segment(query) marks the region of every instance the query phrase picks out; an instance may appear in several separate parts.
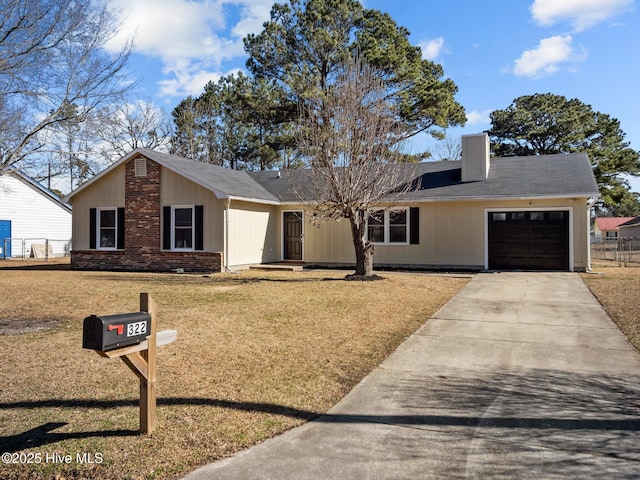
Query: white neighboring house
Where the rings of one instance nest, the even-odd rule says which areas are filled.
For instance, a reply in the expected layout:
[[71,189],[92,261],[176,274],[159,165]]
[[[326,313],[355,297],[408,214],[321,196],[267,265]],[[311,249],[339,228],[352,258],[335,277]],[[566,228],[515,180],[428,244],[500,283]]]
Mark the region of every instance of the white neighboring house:
[[43,246],[48,244],[48,252],[56,257],[69,255],[72,231],[72,220],[71,207],[61,202],[58,196],[23,173],[15,169],[8,169],[0,173],[0,258],[19,257],[45,254],[47,248]]

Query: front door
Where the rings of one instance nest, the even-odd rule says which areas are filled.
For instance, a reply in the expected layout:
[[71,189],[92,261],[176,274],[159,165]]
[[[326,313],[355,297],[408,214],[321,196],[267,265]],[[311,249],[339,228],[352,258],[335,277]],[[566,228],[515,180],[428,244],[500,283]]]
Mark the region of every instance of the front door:
[[303,237],[302,230],[302,212],[284,212],[284,218],[283,222],[284,230],[283,234],[284,240],[284,260],[302,260],[302,241]]

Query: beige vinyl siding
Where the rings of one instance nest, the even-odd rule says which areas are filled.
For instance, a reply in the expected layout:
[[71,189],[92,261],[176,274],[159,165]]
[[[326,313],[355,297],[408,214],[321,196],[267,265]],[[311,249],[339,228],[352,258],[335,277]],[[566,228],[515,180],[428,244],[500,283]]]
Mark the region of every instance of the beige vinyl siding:
[[217,199],[212,192],[196,184],[190,180],[162,166],[160,184],[160,206],[199,205],[204,206],[204,226],[203,233],[204,237],[203,251],[222,252],[224,248],[224,231],[223,227],[224,217],[224,200]]
[[[344,219],[339,222],[325,222],[321,221],[315,225],[306,220],[304,227],[303,249],[305,262],[331,262],[330,258],[336,263],[355,263],[355,254],[349,219]],[[307,214],[304,219],[310,218]]]
[[278,235],[276,230],[277,224],[277,208],[273,206],[232,200],[228,215],[228,228],[229,228],[227,253],[229,266],[235,266],[274,262],[280,260],[277,241]]
[[419,208],[420,224],[419,245],[380,245],[376,246],[374,262],[389,264],[447,265],[458,266],[479,266],[483,264],[484,250],[484,208],[478,210],[471,208],[469,204],[455,203],[445,203],[437,202],[412,205]]
[[90,189],[83,190],[73,197],[73,221],[72,226],[73,250],[85,250],[89,249],[89,235],[90,209],[104,207],[125,207],[125,166],[122,165],[111,172],[99,181],[93,184]]
[[[410,206],[419,208],[420,241],[419,245],[376,245],[375,249],[374,264],[437,266],[448,266],[484,268],[486,252],[485,219],[487,209],[508,209],[521,208],[526,210],[563,208],[572,211],[573,265],[576,270],[584,270],[588,265],[588,229],[587,202],[585,198],[576,199],[469,201],[414,203]],[[355,263],[355,255],[348,221],[321,223],[318,229],[311,224],[305,214],[304,257],[305,262],[334,263]]]
[[[375,245],[374,264],[400,264],[481,266],[484,262],[484,247],[483,232],[484,226],[483,207],[474,219],[468,204],[462,205],[437,203],[413,204],[412,207],[419,207],[420,243],[416,245]],[[305,222],[304,250],[306,262],[333,263],[355,263],[355,254],[349,221],[345,219],[340,222],[325,222],[316,227]],[[474,242],[470,237],[474,237],[478,240]]]

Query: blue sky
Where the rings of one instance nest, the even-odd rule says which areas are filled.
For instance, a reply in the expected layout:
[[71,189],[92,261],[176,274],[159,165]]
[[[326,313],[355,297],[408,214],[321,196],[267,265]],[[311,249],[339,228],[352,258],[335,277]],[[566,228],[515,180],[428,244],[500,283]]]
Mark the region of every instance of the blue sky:
[[[518,96],[548,92],[578,99],[599,111],[619,119],[632,148],[640,151],[640,53],[640,14],[637,0],[363,0],[364,6],[389,13],[399,25],[405,26],[411,33],[411,41],[423,47],[423,56],[443,65],[445,74],[457,84],[459,91],[456,98],[466,109],[468,121],[464,128],[449,129],[450,136],[480,132],[490,127],[488,115],[493,110],[506,108]],[[241,40],[247,33],[259,33],[268,17],[273,0],[104,0],[120,11],[122,28],[110,45],[115,49],[128,36],[135,34],[137,49],[132,65],[133,74],[143,79],[138,91],[140,98],[150,99],[168,111],[189,94],[198,95],[207,81],[244,68],[246,59]],[[434,145],[430,139],[422,138],[415,141],[417,149]],[[632,182],[634,190],[640,192],[640,179]]]

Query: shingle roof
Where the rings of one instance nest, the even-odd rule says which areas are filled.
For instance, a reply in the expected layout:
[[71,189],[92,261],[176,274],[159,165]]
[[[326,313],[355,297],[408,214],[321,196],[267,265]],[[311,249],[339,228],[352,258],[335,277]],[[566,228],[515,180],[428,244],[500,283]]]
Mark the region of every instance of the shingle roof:
[[[587,154],[568,154],[566,155],[555,155],[495,158],[490,160],[490,167],[487,181],[460,182],[461,166],[459,161],[456,169],[449,169],[445,176],[441,170],[437,175],[427,171],[423,176],[423,189],[415,193],[416,198],[431,198],[435,199],[452,198],[487,198],[557,196],[598,196],[598,189]],[[449,182],[444,179],[447,175]]]
[[[561,155],[492,158],[488,177],[486,181],[461,182],[461,161],[427,162],[406,165],[406,168],[412,170],[419,188],[412,190],[406,198],[413,201],[496,198],[566,197],[589,197],[598,195],[598,189],[587,154],[567,154]],[[312,189],[309,170],[282,171],[278,178],[277,172],[247,172],[253,179],[282,202],[294,202],[298,199],[294,190]]]
[[640,225],[640,216],[635,216],[637,217],[633,217],[629,220],[619,225],[619,227],[633,226]]
[[219,166],[191,160],[178,156],[145,149],[138,149],[138,152],[177,173],[214,192],[219,197],[232,197],[265,201],[270,202],[278,202],[277,198],[256,182],[244,171],[230,169]]
[[312,192],[311,174],[310,170],[300,169],[301,170],[270,171],[248,172],[252,179],[272,194],[282,202],[295,202],[299,199],[296,190]]
[[[567,154],[561,155],[492,158],[487,181],[461,182],[461,161],[429,162],[403,165],[408,175],[418,187],[412,190],[405,198],[410,201],[424,201],[499,198],[566,197],[590,197],[598,195],[598,189],[587,154]],[[210,190],[219,198],[229,198],[268,203],[295,203],[300,200],[295,191],[312,192],[311,170],[302,170],[249,172],[230,169],[151,150],[137,149],[68,195],[63,201],[68,201],[79,192],[117,166],[141,154],[171,170]]]

